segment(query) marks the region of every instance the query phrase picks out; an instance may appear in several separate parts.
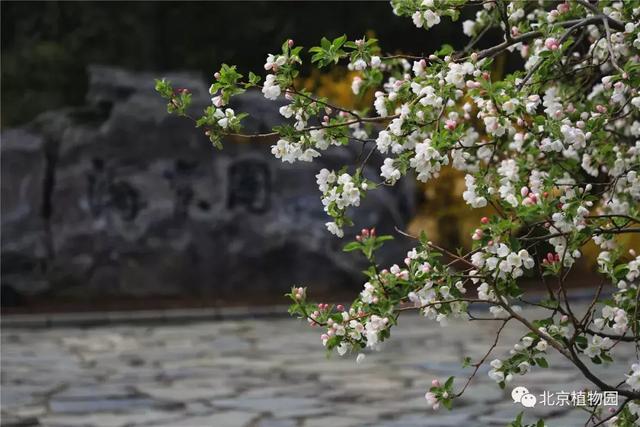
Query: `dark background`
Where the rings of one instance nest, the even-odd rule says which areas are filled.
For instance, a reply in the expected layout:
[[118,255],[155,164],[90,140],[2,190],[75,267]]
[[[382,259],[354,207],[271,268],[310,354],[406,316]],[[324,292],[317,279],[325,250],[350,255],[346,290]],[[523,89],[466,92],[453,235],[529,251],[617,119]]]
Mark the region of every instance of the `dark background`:
[[87,87],[86,66],[93,63],[115,65],[134,70],[198,70],[208,77],[224,62],[237,64],[241,70],[261,70],[267,53],[278,51],[282,42],[289,38],[306,47],[317,45],[322,36],[335,37],[345,33],[351,39],[357,38],[374,29],[384,51],[393,52],[430,53],[441,45],[443,40],[460,47],[465,41],[458,24],[443,23],[436,31],[427,32],[414,27],[410,19],[394,16],[389,2],[304,2],[300,1],[278,2],[20,2],[2,1],[2,123],[4,127],[27,122],[40,112],[62,106],[82,104]]
[[[461,49],[469,40],[461,31],[461,21],[475,14],[473,6],[454,24],[447,18],[431,32],[416,28],[409,18],[395,17],[389,2],[288,2],[1,2],[2,16],[2,255],[2,305],[56,308],[69,298],[71,310],[96,307],[116,297],[118,308],[154,305],[149,298],[169,298],[172,305],[180,295],[206,304],[205,296],[221,303],[262,301],[282,303],[281,296],[290,285],[315,281],[332,293],[342,289],[351,297],[361,286],[360,268],[340,251],[345,242],[328,235],[314,176],[321,167],[337,168],[348,163],[348,151],[335,150],[314,164],[286,165],[271,156],[269,146],[227,143],[223,152],[214,151],[202,133],[183,119],[167,116],[163,102],[153,91],[153,78],[181,70],[190,73],[184,87],[199,88],[199,104],[210,103],[204,81],[210,81],[223,62],[237,65],[245,75],[250,69],[262,75],[266,54],[277,52],[288,37],[307,49],[326,37],[377,37],[384,53],[430,54],[446,43]],[[358,210],[357,226],[347,231],[346,241],[362,226],[380,225],[379,232],[394,233],[393,226],[405,227],[416,217],[430,218],[449,245],[456,245],[468,212],[462,209],[458,219],[451,217],[451,192],[446,200],[429,200],[410,181],[405,188],[384,189],[367,199],[368,206]],[[245,188],[236,188],[233,170],[244,170],[252,185],[264,178],[271,200],[266,213],[255,213],[224,201]],[[259,114],[262,126],[282,118],[258,92],[245,98],[243,110]],[[399,242],[382,262],[391,263],[401,260],[406,242]],[[238,298],[237,286],[262,293],[251,301]],[[339,89],[350,94],[350,80],[344,80]],[[497,35],[490,34],[483,44],[495,44]],[[246,165],[257,161],[256,171]],[[128,232],[140,233],[133,240]]]

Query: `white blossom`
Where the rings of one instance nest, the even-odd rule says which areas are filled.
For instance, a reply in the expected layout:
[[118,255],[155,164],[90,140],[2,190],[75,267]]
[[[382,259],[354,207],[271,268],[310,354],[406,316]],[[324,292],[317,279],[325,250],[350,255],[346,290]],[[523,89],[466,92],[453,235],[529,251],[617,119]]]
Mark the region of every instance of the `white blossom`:
[[278,98],[281,94],[281,90],[280,86],[276,83],[276,75],[271,74],[266,77],[262,92],[267,99],[274,100]]
[[345,235],[342,229],[334,222],[328,222],[325,224],[329,232],[341,238]]
[[387,181],[394,183],[401,177],[401,171],[394,166],[394,160],[390,158],[386,158],[381,169],[381,176]]

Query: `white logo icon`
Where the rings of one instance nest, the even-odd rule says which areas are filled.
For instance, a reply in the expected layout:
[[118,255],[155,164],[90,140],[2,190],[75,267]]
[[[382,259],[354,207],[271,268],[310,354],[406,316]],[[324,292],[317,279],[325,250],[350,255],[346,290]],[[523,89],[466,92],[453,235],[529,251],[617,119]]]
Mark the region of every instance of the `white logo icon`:
[[535,406],[537,401],[536,397],[528,391],[529,390],[525,387],[520,386],[513,389],[511,394],[512,400],[513,398],[514,403],[521,403],[524,407],[531,408]]

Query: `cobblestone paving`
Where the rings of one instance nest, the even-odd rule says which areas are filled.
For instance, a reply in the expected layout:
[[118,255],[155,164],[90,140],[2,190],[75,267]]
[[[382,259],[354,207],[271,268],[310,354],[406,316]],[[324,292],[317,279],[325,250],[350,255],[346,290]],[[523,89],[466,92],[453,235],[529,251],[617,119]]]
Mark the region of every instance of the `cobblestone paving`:
[[[369,355],[359,366],[353,359],[326,358],[319,342],[319,332],[291,319],[206,322],[177,325],[96,327],[92,328],[2,329],[2,425],[93,426],[325,427],[362,426],[498,426],[508,424],[523,408],[510,399],[510,387],[503,392],[487,376],[487,370],[482,369],[453,412],[428,410],[423,396],[432,379],[457,375],[456,384],[459,388],[470,369],[461,369],[463,355],[479,358],[487,349],[498,322],[453,322],[447,329],[414,315],[406,315],[383,350]],[[522,385],[537,393],[580,390],[589,384],[560,357],[552,357],[550,368],[514,380],[513,386]],[[528,420],[544,414],[550,426],[570,427],[585,424],[584,412],[575,409],[537,406],[524,411]],[[521,335],[522,330],[514,325],[504,331],[496,356],[504,356]],[[601,369],[606,378],[618,379],[633,357],[633,352],[618,352],[628,363]]]

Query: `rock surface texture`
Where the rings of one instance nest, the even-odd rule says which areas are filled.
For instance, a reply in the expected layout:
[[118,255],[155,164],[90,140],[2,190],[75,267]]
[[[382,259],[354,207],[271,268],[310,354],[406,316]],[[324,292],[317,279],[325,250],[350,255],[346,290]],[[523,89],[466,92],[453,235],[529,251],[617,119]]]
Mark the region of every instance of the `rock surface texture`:
[[[314,177],[320,167],[335,168],[356,158],[360,149],[332,149],[315,163],[283,164],[270,154],[270,141],[247,143],[227,141],[224,151],[215,150],[201,132],[187,120],[168,116],[164,102],[152,89],[156,75],[95,66],[89,70],[90,80],[86,106],[45,113],[25,127],[2,132],[2,288],[17,301],[23,296],[44,295],[48,297],[147,296],[222,296],[229,298],[250,291],[253,295],[281,293],[292,285],[302,283],[317,287],[318,291],[356,286],[362,265],[341,253],[343,242],[328,234],[323,226],[326,221]],[[394,225],[404,226],[414,212],[414,190],[409,182],[402,187],[372,191],[355,215],[357,229],[369,225],[390,233]],[[241,95],[233,106],[256,117],[247,122],[247,131],[265,131],[281,121],[276,105],[255,92]],[[193,92],[194,108],[199,111],[210,101],[205,81],[190,73],[167,75],[177,87],[187,87]],[[400,245],[383,255],[383,262],[401,259]],[[377,176],[377,161],[373,162],[367,176]]]

